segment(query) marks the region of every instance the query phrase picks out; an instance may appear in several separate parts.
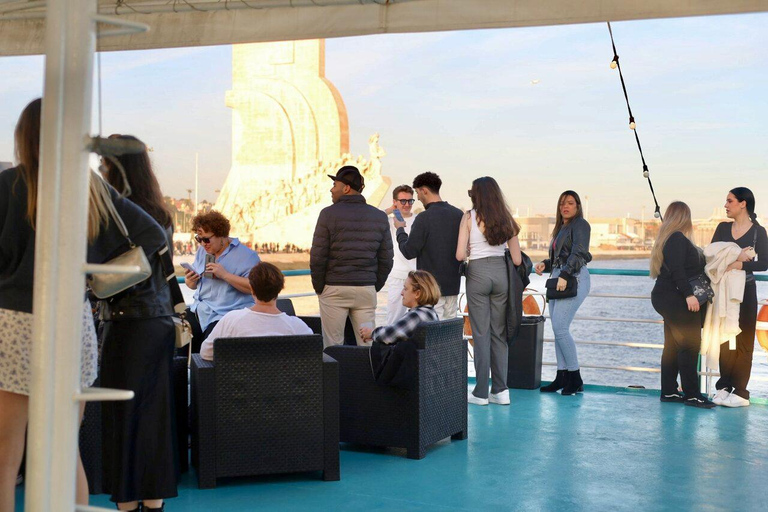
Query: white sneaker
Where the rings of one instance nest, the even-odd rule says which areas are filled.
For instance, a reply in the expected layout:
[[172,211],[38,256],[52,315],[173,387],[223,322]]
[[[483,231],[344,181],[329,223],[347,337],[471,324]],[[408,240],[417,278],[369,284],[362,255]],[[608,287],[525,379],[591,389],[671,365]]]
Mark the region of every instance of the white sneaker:
[[491,393],[489,396],[488,402],[500,405],[510,405],[509,391],[508,389],[496,394]]
[[745,399],[734,393],[730,393],[727,398],[723,399],[720,405],[727,407],[746,407],[750,405],[749,400]]
[[468,392],[468,403],[477,405],[486,406],[488,405],[489,401],[488,399],[479,398],[475,396],[472,392]]
[[729,396],[730,392],[728,389],[724,388],[719,390],[718,390],[715,394],[712,399],[713,403],[717,404],[718,405],[723,405],[723,400],[724,400]]

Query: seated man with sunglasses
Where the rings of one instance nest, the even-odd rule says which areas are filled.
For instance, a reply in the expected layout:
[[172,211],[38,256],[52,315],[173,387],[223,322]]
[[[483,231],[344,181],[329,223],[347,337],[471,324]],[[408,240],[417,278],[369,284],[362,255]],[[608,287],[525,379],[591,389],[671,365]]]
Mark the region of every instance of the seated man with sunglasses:
[[191,270],[185,270],[185,283],[191,289],[195,290],[194,302],[190,309],[193,314],[188,315],[193,331],[192,352],[199,352],[201,344],[208,336],[222,317],[229,312],[254,306],[254,302],[248,277],[250,270],[259,263],[260,259],[256,252],[240,243],[238,239],[229,237],[230,221],[217,210],[199,214],[192,219],[192,229],[196,234],[195,239],[199,245]]
[[[392,325],[406,314],[407,308],[403,305],[401,293],[410,271],[416,270],[416,259],[407,260],[399,250],[394,250],[394,264],[387,281],[386,285],[388,293],[387,325]],[[389,215],[398,210],[405,221],[405,233],[410,234],[410,230],[416,215],[411,212],[415,201],[413,188],[405,184],[396,187],[393,191],[393,204],[384,211]],[[394,224],[395,217],[393,215],[390,219],[390,227],[393,247],[397,247],[397,229]]]

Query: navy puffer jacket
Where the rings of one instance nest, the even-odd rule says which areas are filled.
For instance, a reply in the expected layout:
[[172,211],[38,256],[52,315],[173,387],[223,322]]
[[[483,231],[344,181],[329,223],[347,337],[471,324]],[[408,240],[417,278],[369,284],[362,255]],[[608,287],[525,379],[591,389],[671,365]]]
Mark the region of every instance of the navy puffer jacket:
[[337,203],[323,209],[319,216],[315,230],[310,255],[310,265],[313,288],[320,295],[326,285],[355,286],[374,286],[378,292],[384,285],[393,265],[393,249],[388,219],[384,212],[367,204],[363,195],[343,195]]

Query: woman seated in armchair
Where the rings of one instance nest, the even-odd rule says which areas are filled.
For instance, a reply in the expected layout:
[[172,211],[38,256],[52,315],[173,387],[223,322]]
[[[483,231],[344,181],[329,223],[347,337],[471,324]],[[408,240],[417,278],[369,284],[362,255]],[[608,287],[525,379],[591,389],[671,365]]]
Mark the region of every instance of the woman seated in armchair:
[[422,269],[409,272],[401,293],[403,304],[409,311],[394,324],[375,328],[360,328],[361,339],[367,342],[373,341],[371,348],[371,362],[374,379],[380,384],[408,388],[413,384],[416,371],[415,365],[417,345],[409,340],[421,323],[440,320],[433,306],[440,300],[440,288],[432,274]]
[[213,350],[214,341],[218,338],[280,336],[285,335],[309,335],[313,334],[312,330],[298,317],[288,315],[277,308],[276,304],[278,296],[284,287],[284,276],[278,268],[270,263],[260,262],[252,268],[248,276],[249,281],[255,303],[253,306],[229,312],[221,319],[201,346],[200,354],[203,359],[212,361],[214,357]]

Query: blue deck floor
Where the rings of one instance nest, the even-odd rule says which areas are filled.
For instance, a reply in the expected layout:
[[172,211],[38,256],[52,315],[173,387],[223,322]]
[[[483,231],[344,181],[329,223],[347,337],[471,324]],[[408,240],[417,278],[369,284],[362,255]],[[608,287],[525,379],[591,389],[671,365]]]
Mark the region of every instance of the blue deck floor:
[[[739,409],[702,410],[677,404],[661,404],[655,392],[589,386],[584,396],[543,395],[537,391],[511,391],[512,406],[469,407],[469,440],[439,442],[422,461],[407,460],[403,451],[371,449],[341,445],[341,482],[322,482],[318,473],[278,477],[223,479],[214,490],[197,491],[194,473],[183,475],[179,498],[168,501],[167,509],[192,511],[261,510],[367,510],[700,510],[766,510],[766,480],[768,476],[768,407],[760,405]],[[94,497],[91,504],[110,506],[105,496]]]

